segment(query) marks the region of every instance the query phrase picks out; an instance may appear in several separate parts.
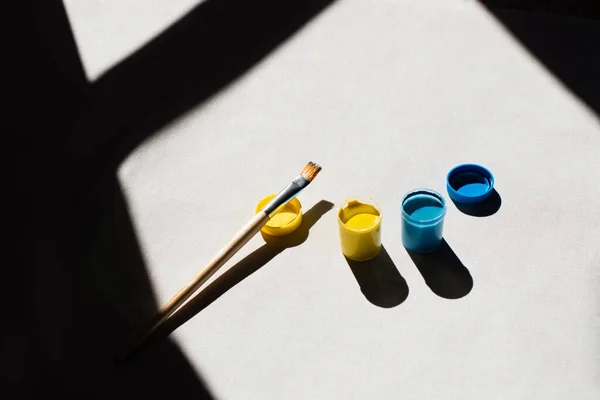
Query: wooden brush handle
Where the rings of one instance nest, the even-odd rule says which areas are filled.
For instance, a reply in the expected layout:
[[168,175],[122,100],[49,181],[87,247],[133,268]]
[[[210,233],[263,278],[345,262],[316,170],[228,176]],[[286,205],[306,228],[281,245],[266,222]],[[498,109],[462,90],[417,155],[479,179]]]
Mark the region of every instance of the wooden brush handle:
[[233,240],[214,257],[205,268],[201,271],[182,289],[166,304],[160,309],[159,314],[164,315],[167,317],[180,306],[221,267],[247,243],[252,237],[256,235],[269,219],[268,215],[261,211],[237,233]]
[[165,322],[172,313],[176,310],[200,287],[220,268],[250,240],[266,223],[269,219],[269,215],[262,211],[260,211],[241,229],[230,243],[224,248],[183,288],[166,303],[158,312],[149,328],[141,335],[135,343],[119,357],[121,360],[129,355],[138,347],[157,329]]

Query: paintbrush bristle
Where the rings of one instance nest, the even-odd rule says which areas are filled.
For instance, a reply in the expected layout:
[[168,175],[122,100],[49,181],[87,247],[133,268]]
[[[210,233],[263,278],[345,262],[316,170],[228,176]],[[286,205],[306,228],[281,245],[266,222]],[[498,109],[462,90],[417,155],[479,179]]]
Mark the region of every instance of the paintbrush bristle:
[[322,168],[321,166],[312,162],[309,162],[303,169],[300,174],[300,176],[309,181],[311,181],[315,178]]

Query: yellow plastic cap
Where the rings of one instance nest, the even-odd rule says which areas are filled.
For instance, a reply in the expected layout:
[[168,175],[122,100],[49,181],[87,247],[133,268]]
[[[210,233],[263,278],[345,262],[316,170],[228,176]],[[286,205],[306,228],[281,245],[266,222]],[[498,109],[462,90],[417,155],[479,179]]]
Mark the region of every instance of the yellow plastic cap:
[[381,224],[382,218],[380,208],[374,200],[366,198],[353,198],[345,201],[338,211],[338,221],[342,253],[348,258],[355,261],[366,261],[376,256],[381,251]]
[[[289,234],[295,231],[300,225],[302,221],[302,209],[300,201],[296,198],[294,198],[276,212],[261,230],[262,233],[273,236],[280,236]],[[263,198],[256,206],[255,213],[258,213],[277,193],[273,193]]]

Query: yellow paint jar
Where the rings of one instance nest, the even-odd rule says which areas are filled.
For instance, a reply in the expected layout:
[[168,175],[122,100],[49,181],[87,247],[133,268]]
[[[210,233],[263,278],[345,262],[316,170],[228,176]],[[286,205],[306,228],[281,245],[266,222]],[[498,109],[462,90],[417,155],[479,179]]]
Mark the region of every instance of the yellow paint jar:
[[338,221],[342,253],[348,258],[355,261],[366,261],[376,256],[381,251],[381,222],[382,218],[380,208],[374,200],[367,198],[353,198],[345,201],[338,211]]
[[[273,236],[282,236],[293,232],[299,227],[302,221],[302,209],[300,201],[295,197],[282,207],[278,209],[261,230],[262,233]],[[256,206],[255,213],[258,213],[261,209],[267,205],[269,201],[275,197],[276,193],[273,193],[263,198]]]

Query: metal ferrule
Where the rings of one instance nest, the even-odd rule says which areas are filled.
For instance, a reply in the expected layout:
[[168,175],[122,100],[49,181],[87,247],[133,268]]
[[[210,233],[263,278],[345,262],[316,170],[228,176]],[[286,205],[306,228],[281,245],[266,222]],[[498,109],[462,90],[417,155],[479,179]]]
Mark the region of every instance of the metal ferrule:
[[266,213],[271,217],[282,207],[299,194],[299,193],[311,182],[300,176],[298,176],[289,184],[282,190],[264,207],[263,207],[262,211]]

